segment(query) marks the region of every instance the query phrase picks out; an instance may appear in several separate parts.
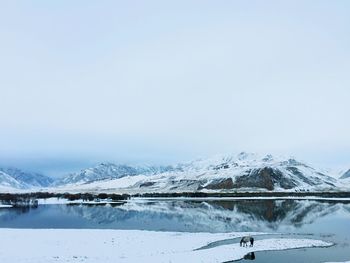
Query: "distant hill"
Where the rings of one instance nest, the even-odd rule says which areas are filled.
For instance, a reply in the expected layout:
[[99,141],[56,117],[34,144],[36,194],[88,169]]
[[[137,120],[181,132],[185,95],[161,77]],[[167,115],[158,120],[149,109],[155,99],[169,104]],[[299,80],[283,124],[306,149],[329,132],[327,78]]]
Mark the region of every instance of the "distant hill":
[[127,176],[133,176],[142,174],[145,175],[159,174],[160,173],[173,170],[173,167],[169,166],[134,166],[122,164],[102,163],[94,167],[85,169],[84,169],[79,172],[73,173],[66,176],[56,181],[54,185],[59,186],[57,185],[78,184],[76,185],[83,184],[104,180],[108,180],[121,178]]
[[0,187],[12,188],[17,189],[29,189],[37,187],[46,187],[50,186],[53,182],[54,181],[52,178],[36,173],[25,172],[19,169],[15,168],[0,168]]

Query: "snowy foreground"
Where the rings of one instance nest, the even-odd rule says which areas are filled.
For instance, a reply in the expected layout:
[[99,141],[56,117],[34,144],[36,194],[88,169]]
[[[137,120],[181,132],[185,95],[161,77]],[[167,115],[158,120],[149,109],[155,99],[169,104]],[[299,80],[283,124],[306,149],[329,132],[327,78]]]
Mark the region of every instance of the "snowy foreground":
[[221,233],[217,234],[205,233],[193,233],[161,232],[134,230],[100,230],[36,229],[0,229],[0,262],[33,263],[66,262],[104,263],[127,262],[211,262],[222,262],[240,259],[249,252],[269,250],[278,250],[309,247],[325,247],[333,245],[324,241],[309,239],[294,239],[268,238],[256,241],[253,248],[240,247],[238,243],[218,246],[206,249],[196,250],[213,242],[226,239],[230,239],[250,234],[256,236],[260,233]]

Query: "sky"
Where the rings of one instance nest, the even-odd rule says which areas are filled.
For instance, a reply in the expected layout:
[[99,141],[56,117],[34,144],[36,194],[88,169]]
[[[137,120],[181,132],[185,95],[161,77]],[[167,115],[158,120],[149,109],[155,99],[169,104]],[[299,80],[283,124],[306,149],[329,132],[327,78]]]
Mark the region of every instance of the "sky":
[[350,1],[343,0],[235,1],[178,0],[174,1],[112,1],[66,0],[58,1],[6,0],[0,2],[0,166],[13,166],[57,176],[104,161],[131,163],[174,163],[217,154],[234,154],[242,151],[291,155],[315,165],[337,169],[350,166]]

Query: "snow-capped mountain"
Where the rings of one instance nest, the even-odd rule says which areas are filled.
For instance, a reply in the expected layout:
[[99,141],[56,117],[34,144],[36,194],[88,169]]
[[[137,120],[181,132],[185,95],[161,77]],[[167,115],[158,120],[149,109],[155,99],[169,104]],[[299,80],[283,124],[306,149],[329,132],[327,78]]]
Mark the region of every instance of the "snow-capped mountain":
[[18,181],[9,175],[1,171],[0,172],[0,187],[6,189],[20,189],[25,188],[25,185],[22,183]]
[[29,187],[46,187],[52,184],[54,180],[50,177],[37,173],[35,173],[25,172],[19,169],[15,168],[0,168],[0,172],[1,171],[9,175],[19,182],[28,186]]
[[174,169],[170,166],[143,166],[119,165],[111,163],[102,163],[94,167],[85,169],[79,172],[70,174],[54,183],[56,186],[63,185],[67,185],[74,184],[76,185],[89,183],[97,181],[105,180],[118,179],[127,176],[134,176],[142,174],[147,175],[156,174],[172,170]]
[[[106,176],[106,168],[102,165],[82,171],[82,173],[75,174],[69,182],[74,183],[64,189],[91,191],[98,190],[115,191],[130,193],[161,192],[208,191],[234,191],[257,190],[279,191],[292,190],[335,190],[339,185],[337,180],[323,172],[293,158],[276,158],[271,155],[261,156],[255,154],[245,153],[241,153],[237,156],[220,156],[209,159],[203,159],[177,165],[168,169],[155,171],[151,173],[146,173],[140,170],[128,169],[123,168],[121,173],[117,172],[115,178],[110,180],[111,177]],[[114,166],[108,165],[107,171],[113,170]],[[96,182],[96,178],[105,180]],[[121,170],[117,165],[117,171]],[[83,185],[80,182],[88,182]],[[75,181],[81,185],[74,184]]]
[[52,178],[36,173],[25,172],[16,168],[0,168],[0,187],[6,189],[30,189],[36,187],[47,187],[52,184],[53,180]]
[[[132,194],[136,193],[165,192],[193,192],[202,191],[206,192],[221,191],[233,192],[240,191],[305,191],[350,190],[350,185],[343,179],[338,179],[329,175],[330,173],[314,168],[307,164],[293,158],[275,157],[271,155],[261,155],[242,152],[236,156],[218,156],[208,159],[201,159],[172,166],[137,166],[121,164],[105,163],[73,173],[55,181],[48,177],[33,173],[26,173],[14,168],[8,169],[0,169],[0,189],[20,189],[45,188],[49,191],[100,192],[114,192]],[[340,178],[349,178],[349,171]]]

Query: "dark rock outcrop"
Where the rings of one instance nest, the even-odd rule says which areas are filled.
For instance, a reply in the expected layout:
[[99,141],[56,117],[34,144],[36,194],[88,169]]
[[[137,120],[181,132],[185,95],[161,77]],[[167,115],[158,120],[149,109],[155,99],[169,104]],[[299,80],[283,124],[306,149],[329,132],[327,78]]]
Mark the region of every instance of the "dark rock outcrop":
[[265,168],[250,170],[246,175],[238,176],[234,184],[234,188],[248,188],[253,187],[260,188],[264,188],[271,191],[274,190],[276,184],[282,188],[287,189],[291,189],[297,186],[294,181],[283,176],[283,174],[280,170],[269,167],[263,167]]
[[234,188],[234,184],[232,178],[226,178],[228,179],[214,180],[204,187],[202,188],[214,190],[223,189],[232,189]]
[[140,184],[139,188],[140,186],[140,188],[145,187],[149,187],[154,185],[156,183],[154,182],[147,182]]

